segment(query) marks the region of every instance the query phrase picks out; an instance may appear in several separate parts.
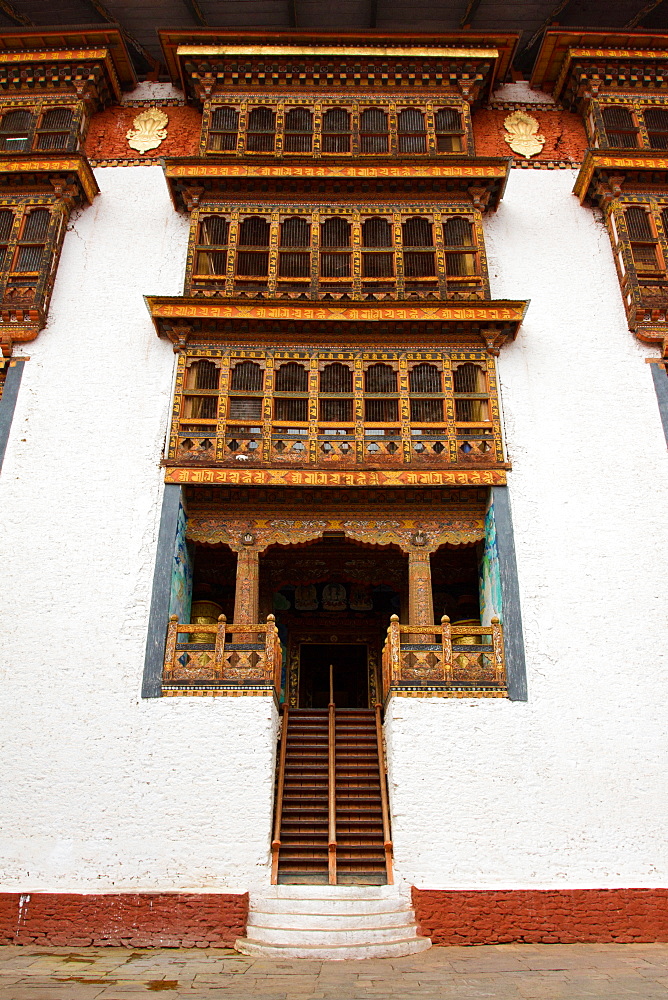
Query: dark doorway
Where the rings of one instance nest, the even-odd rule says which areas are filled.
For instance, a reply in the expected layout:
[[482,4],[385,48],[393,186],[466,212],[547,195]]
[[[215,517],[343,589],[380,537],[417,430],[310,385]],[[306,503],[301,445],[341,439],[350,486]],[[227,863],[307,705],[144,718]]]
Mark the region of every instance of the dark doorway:
[[329,681],[330,665],[333,665],[334,699],[337,708],[353,708],[368,709],[368,680],[367,647],[361,644],[309,644],[301,644],[300,659],[300,681],[299,704],[300,708],[325,708],[329,702]]

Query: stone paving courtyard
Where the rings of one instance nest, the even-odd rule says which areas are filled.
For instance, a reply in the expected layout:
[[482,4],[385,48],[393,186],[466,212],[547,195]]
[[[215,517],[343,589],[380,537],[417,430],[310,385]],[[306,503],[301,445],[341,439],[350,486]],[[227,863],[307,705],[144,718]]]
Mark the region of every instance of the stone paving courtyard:
[[249,959],[230,950],[211,950],[0,947],[0,1000],[130,1000],[163,991],[167,998],[219,998],[223,1000],[365,1000],[371,998],[418,1000],[425,998],[501,998],[508,1000],[580,1000],[587,998],[668,1000],[668,944],[631,945],[507,945],[474,947],[434,948],[418,956],[401,959],[336,962]]

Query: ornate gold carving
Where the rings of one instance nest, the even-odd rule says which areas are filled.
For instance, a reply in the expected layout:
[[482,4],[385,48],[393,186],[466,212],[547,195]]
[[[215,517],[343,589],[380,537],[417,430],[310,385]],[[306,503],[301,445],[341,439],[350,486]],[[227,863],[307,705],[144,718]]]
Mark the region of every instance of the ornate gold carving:
[[131,148],[138,150],[142,154],[151,149],[157,148],[167,136],[166,126],[168,122],[168,115],[157,107],[143,111],[137,115],[133,122],[133,128],[126,133],[128,144]]
[[539,124],[537,120],[525,112],[519,110],[514,112],[505,119],[504,123],[507,133],[504,138],[512,150],[527,158],[541,152],[545,143],[545,136],[538,133]]

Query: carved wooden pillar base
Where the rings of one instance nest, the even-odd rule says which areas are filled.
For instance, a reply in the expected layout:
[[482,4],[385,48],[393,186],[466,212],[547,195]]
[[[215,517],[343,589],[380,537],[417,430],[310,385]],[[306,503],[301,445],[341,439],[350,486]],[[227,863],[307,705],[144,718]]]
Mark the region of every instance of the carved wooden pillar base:
[[[417,625],[434,626],[433,600],[431,574],[430,557],[429,550],[411,548],[408,553],[409,557],[408,573],[409,577],[409,625]],[[432,643],[434,639],[434,634],[425,633],[412,635],[411,640],[418,643]]]

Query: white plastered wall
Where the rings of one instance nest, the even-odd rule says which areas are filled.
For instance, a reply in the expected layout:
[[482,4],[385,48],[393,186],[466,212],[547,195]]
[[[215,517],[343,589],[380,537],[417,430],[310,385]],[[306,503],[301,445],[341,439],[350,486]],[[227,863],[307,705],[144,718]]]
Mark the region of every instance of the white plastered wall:
[[668,880],[666,730],[668,663],[666,648],[666,553],[668,549],[668,457],[647,357],[655,354],[628,331],[607,233],[600,219],[571,195],[575,174],[570,171],[513,170],[502,204],[485,228],[493,297],[532,300],[517,341],[502,349],[499,364],[507,444],[513,466],[509,479],[528,670],[529,702],[393,698],[386,725],[397,874],[423,888],[466,888],[666,886]]
[[99,197],[73,219],[65,240],[47,326],[23,353],[28,353],[0,484],[0,534],[3,540],[0,682],[2,709],[0,890],[245,890],[267,880],[277,713],[267,697],[139,699],[162,494],[161,456],[170,410],[174,357],[170,343],[158,340],[143,300],[145,294],[182,294],[188,221],[173,210],[161,167],[98,169]]

